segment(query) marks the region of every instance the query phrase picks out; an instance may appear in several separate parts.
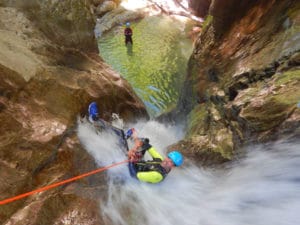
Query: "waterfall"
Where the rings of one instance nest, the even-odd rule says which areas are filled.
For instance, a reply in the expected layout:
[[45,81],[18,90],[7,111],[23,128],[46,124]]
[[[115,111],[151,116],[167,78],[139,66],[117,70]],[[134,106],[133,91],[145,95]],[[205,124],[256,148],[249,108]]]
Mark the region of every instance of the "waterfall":
[[[130,177],[126,164],[111,170],[108,174],[108,186],[107,201],[101,205],[102,212],[107,224],[136,225],[144,224],[149,225],[268,225],[294,225],[299,223],[300,219],[300,142],[282,142],[284,141],[250,146],[245,150],[246,156],[227,165],[222,169],[198,167],[186,158],[183,167],[173,169],[163,182],[156,184],[150,184],[142,183]],[[96,135],[86,122],[78,126],[78,136],[89,153],[94,156],[99,166],[109,164],[126,159],[124,152],[118,147],[117,142],[112,135],[106,134]],[[150,138],[150,143],[158,149],[162,154],[166,155],[166,146],[179,140],[183,137],[183,131],[178,127],[167,126],[151,121],[144,123],[139,123],[134,125],[141,136]]]

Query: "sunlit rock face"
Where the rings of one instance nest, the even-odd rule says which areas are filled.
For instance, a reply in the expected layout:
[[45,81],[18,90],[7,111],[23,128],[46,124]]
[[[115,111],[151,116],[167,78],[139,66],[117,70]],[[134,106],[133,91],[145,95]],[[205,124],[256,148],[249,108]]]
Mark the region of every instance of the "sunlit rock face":
[[37,27],[42,31],[45,36],[61,45],[68,47],[75,47],[78,49],[83,49],[92,51],[96,51],[96,43],[93,34],[89,31],[93,30],[94,24],[94,18],[92,12],[92,4],[88,1],[79,0],[79,1],[68,0],[60,1],[48,0],[44,1],[32,0],[25,1],[19,0],[11,1],[3,0],[3,5],[16,7],[23,11],[35,25]]
[[[9,8],[2,1],[0,9],[0,117],[1,124],[0,131],[0,186],[1,200],[92,170],[97,167],[92,157],[83,149],[76,135],[76,123],[78,116],[86,114],[88,105],[92,101],[98,102],[101,116],[109,121],[112,113],[117,113],[126,120],[132,120],[136,118],[147,118],[147,113],[143,104],[133,92],[129,84],[116,73],[99,58],[93,36],[93,29],[85,28],[84,17],[82,23],[75,19],[85,14],[85,9],[82,13],[78,4],[82,4],[86,1],[48,1],[44,2],[27,1],[25,7],[22,1],[8,1]],[[105,174],[100,174],[87,179],[42,193],[2,206],[0,212],[0,223],[9,225],[22,224],[103,224],[98,206],[105,190]],[[69,16],[71,23],[65,23],[66,15],[71,11],[75,13]],[[58,6],[63,11],[55,11]],[[72,23],[78,23],[78,27]]]
[[[209,10],[209,14],[213,16],[215,18],[212,22],[215,29],[216,35],[217,36],[221,36],[227,31],[228,31],[235,22],[240,20],[248,11],[250,9],[256,6],[261,5],[258,7],[268,7],[268,2],[266,1],[263,2],[258,0],[247,0],[243,1],[231,0],[225,1],[227,0],[218,0],[216,1],[212,1],[212,4]],[[271,2],[273,1],[268,1]]]
[[193,150],[193,155],[206,157],[208,152],[216,152],[225,159],[232,159],[236,153],[237,147],[255,141],[265,141],[299,135],[299,108],[297,104],[299,100],[299,79],[300,75],[299,62],[300,37],[299,35],[300,15],[297,1],[214,1],[209,9],[210,14],[203,23],[203,30],[196,42],[194,51],[189,63],[188,75],[185,84],[178,106],[177,110],[188,114],[188,130],[187,140],[184,150],[190,155],[189,149]]
[[[173,0],[155,0],[151,1],[143,0],[126,0],[122,1],[93,1],[92,10],[97,17],[97,24],[95,28],[95,34],[99,37],[104,33],[112,29],[113,27],[122,25],[129,21],[133,21],[141,19],[147,16],[161,15],[161,14],[187,21],[188,20],[192,21],[193,20],[196,26],[191,30],[191,34],[196,35],[199,31],[198,22],[202,21],[202,18],[207,14],[210,4],[210,0],[204,0],[199,2],[195,1],[181,0],[183,1]],[[202,11],[199,15],[198,11]]]

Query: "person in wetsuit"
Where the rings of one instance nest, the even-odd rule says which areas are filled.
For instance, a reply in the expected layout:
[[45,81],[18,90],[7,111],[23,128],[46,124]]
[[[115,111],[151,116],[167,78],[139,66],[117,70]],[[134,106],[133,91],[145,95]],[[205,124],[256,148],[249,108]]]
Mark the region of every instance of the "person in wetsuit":
[[[164,179],[168,174],[174,166],[181,166],[183,163],[183,157],[181,153],[177,151],[173,151],[169,153],[166,158],[162,157],[158,152],[149,142],[149,138],[138,138],[135,130],[133,129],[128,130],[126,134],[126,138],[131,138],[134,140],[135,144],[133,148],[129,150],[128,155],[129,161],[130,159],[129,166],[129,170],[132,177],[136,177],[140,181],[151,183],[158,183],[164,180]],[[146,151],[152,156],[152,160],[148,161],[144,161],[143,157]]]
[[129,42],[132,46],[133,42],[132,39],[132,35],[133,33],[131,27],[130,29],[130,24],[128,21],[126,24],[126,27],[124,31],[125,39],[125,44],[126,46]]

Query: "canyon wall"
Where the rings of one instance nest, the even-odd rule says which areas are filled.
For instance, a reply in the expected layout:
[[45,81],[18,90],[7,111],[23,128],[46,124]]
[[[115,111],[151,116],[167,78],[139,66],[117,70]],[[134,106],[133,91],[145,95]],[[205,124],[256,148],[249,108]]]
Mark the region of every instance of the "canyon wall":
[[211,5],[206,19],[203,24],[201,34],[196,41],[194,50],[189,62],[188,74],[183,91],[178,104],[177,113],[188,114],[188,133],[185,140],[181,141],[176,147],[182,148],[186,153],[207,164],[231,160],[238,154],[237,149],[246,144],[276,140],[299,135],[299,128],[300,110],[297,104],[300,100],[300,72],[299,67],[300,51],[300,7],[298,1],[239,1],[233,0],[229,1],[215,0]]
[[[93,30],[94,19],[89,10],[89,2],[83,0],[75,1],[0,1],[0,119],[1,123],[0,134],[0,186],[1,200],[95,169],[97,166],[93,159],[81,145],[76,135],[77,119],[86,114],[88,105],[91,101],[95,101],[99,104],[100,116],[109,121],[112,113],[117,113],[127,121],[139,118],[148,118],[145,107],[126,80],[105,64],[99,56]],[[99,174],[87,179],[42,193],[5,205],[1,205],[0,216],[0,224],[38,224],[49,225],[72,222],[74,224],[104,224],[100,215],[99,203],[105,196],[105,174]]]

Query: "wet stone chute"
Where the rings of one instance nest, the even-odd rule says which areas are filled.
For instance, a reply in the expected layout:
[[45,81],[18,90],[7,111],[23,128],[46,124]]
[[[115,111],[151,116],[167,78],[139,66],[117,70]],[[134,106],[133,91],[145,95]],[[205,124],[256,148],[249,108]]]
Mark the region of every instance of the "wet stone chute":
[[[206,224],[225,225],[223,224],[256,225],[272,224],[277,225],[294,225],[299,221],[300,195],[299,183],[300,155],[298,150],[300,146],[299,142],[280,142],[249,146],[244,157],[237,161],[227,165],[226,169],[207,169],[200,168],[188,161],[181,169],[172,170],[163,182],[158,184],[149,184],[140,182],[130,176],[126,164],[108,171],[108,186],[107,201],[101,203],[102,214],[113,224],[141,224],[150,225],[163,224],[189,224],[193,225]],[[94,136],[86,123],[79,125],[78,134],[81,141],[87,150],[92,154],[99,164],[106,164],[115,160],[120,161],[127,158],[116,146],[115,140],[107,138],[106,134],[102,137],[98,135]],[[131,125],[138,130],[141,135],[149,138],[153,144],[165,155],[167,146],[181,139],[183,135],[178,127],[171,127],[152,121]]]

